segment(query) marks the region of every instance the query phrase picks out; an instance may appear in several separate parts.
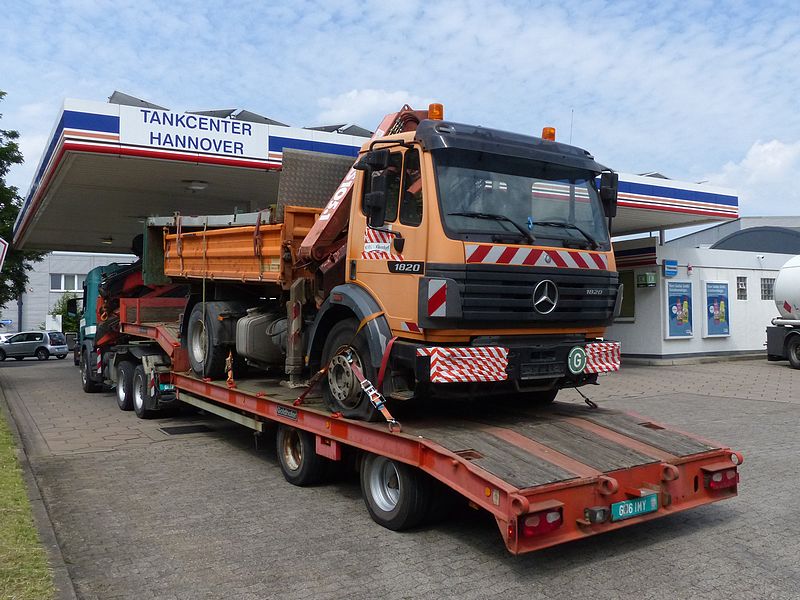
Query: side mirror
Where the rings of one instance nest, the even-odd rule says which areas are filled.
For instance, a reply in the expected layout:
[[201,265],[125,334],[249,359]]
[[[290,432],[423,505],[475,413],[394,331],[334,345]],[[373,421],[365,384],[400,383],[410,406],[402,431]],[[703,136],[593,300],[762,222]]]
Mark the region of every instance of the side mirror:
[[601,173],[600,192],[600,197],[605,215],[606,217],[611,218],[616,216],[617,210],[618,182],[618,173],[608,171]]
[[354,165],[355,170],[370,171],[381,171],[387,168],[389,164],[390,154],[389,150],[385,149],[381,150],[374,150],[369,152]]
[[72,317],[77,317],[78,315],[77,298],[71,298],[67,300],[67,316]]
[[380,228],[384,226],[386,218],[388,178],[385,174],[372,176],[371,187],[372,191],[364,195],[364,208],[367,214],[367,218],[368,226],[372,228]]

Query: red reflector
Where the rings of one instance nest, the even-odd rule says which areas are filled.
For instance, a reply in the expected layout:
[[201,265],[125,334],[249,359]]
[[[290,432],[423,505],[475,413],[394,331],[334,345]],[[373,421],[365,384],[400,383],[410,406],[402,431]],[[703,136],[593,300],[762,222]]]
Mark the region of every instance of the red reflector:
[[509,522],[507,530],[508,536],[507,535],[509,543],[510,542],[515,540],[516,535],[516,531],[514,522]]
[[717,471],[705,476],[705,485],[708,489],[715,490],[725,489],[735,487],[739,484],[739,475],[736,469],[727,469],[729,470]]
[[539,535],[551,532],[560,527],[563,523],[563,517],[561,509],[550,509],[530,514],[524,517],[522,521],[522,536],[529,537]]

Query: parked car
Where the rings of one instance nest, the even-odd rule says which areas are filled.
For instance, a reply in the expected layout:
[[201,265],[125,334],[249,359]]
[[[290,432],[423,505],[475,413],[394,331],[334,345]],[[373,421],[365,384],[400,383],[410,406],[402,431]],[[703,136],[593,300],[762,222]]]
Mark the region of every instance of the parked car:
[[19,361],[27,357],[35,357],[40,360],[46,360],[51,356],[55,356],[59,359],[63,359],[67,356],[68,350],[67,342],[64,334],[58,331],[31,331],[14,334],[0,343],[0,362],[11,356]]

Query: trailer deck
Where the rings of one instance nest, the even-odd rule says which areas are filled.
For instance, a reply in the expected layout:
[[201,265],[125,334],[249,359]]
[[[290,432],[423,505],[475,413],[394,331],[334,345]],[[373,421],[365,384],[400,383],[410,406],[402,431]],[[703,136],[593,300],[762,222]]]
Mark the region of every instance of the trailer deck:
[[[403,431],[391,433],[385,424],[356,421],[329,414],[313,395],[303,405],[295,405],[296,394],[273,379],[238,380],[234,389],[222,381],[203,381],[188,373],[171,374],[180,399],[201,398],[259,421],[273,421],[315,433],[318,453],[332,459],[341,458],[341,444],[416,466],[494,515],[510,553],[527,552],[663,516],[737,495],[735,485],[715,490],[706,483],[714,473],[736,471],[742,455],[727,448],[620,411],[557,402],[541,408],[504,404],[496,405],[463,401],[457,415],[442,416],[455,406],[446,402],[432,404],[429,410],[397,412]],[[526,536],[522,533],[525,516],[545,510],[561,512],[562,525],[550,533]],[[655,496],[651,501],[656,510],[627,518],[614,519],[612,505]]]

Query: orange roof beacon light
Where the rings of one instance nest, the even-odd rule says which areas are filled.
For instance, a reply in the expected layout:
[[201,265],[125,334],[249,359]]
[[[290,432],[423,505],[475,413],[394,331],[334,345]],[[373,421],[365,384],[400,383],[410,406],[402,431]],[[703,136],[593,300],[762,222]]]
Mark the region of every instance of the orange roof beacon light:
[[556,129],[553,127],[543,127],[541,136],[543,140],[555,141],[556,137]]
[[428,118],[432,120],[444,120],[444,109],[443,104],[439,103],[430,103],[428,111]]

